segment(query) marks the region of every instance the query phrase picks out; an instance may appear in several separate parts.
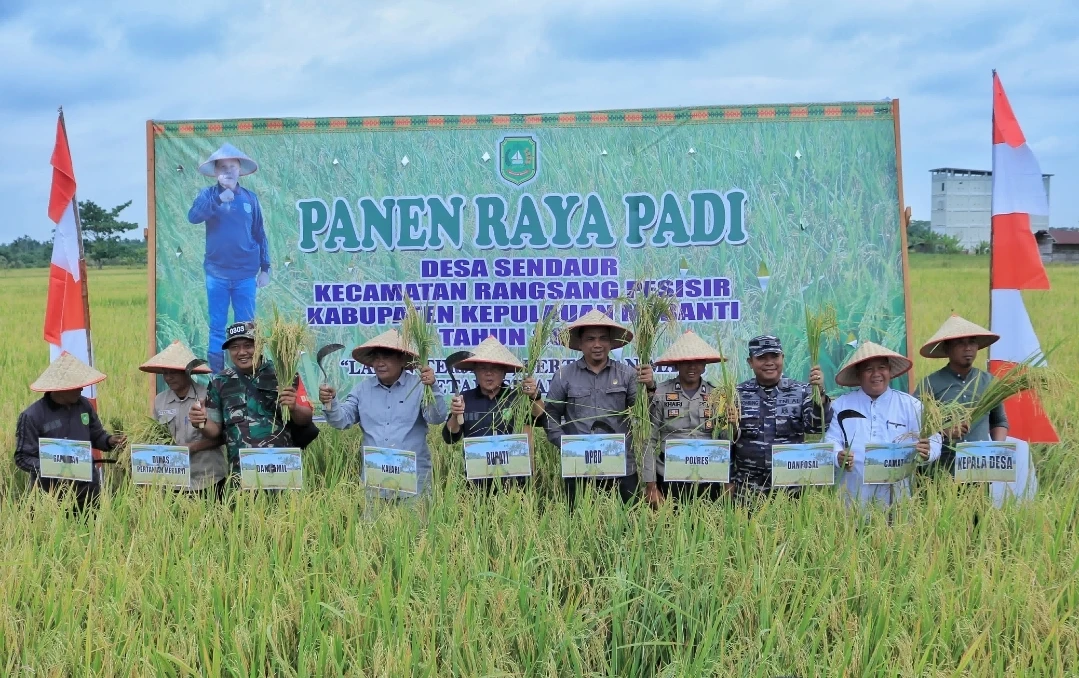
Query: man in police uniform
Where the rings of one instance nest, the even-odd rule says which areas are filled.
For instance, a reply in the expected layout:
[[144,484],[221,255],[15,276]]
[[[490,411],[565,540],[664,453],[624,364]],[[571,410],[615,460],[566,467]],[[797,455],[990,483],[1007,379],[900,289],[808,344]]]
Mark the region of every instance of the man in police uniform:
[[[783,376],[784,355],[779,337],[763,334],[750,340],[748,363],[754,374],[753,378],[738,385],[741,408],[741,416],[731,451],[732,479],[736,496],[743,501],[762,497],[772,492],[772,445],[803,443],[807,433],[821,433],[823,425],[831,416],[830,400],[824,392],[823,374],[818,366],[812,366],[808,384]],[[812,386],[817,386],[822,394],[823,406],[815,404],[812,398]],[[793,489],[790,494],[797,495],[801,490]]]

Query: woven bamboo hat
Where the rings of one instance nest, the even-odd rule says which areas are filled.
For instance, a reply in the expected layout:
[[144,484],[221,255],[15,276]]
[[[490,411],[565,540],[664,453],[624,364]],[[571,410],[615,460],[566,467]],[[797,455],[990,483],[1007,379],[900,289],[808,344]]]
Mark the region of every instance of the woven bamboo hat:
[[976,338],[979,350],[984,349],[1000,339],[998,335],[953,313],[938,330],[921,348],[919,352],[921,356],[928,358],[948,358],[944,345],[949,340],[963,338]]
[[708,344],[691,330],[687,330],[679,339],[675,341],[659,359],[655,361],[655,365],[673,365],[684,362],[695,362],[712,363],[723,362],[727,359]]
[[473,356],[457,363],[459,366],[473,368],[480,364],[490,364],[508,368],[509,371],[517,372],[524,368],[523,363],[492,334],[473,349]]
[[200,174],[210,177],[217,177],[215,165],[217,160],[232,159],[239,161],[240,165],[240,176],[246,176],[252,174],[258,170],[258,166],[256,162],[244,153],[230,143],[225,143],[204,162],[200,164],[198,170]]
[[904,356],[873,342],[866,341],[860,344],[854,353],[837,373],[835,380],[838,385],[852,387],[856,387],[860,385],[856,368],[862,363],[875,358],[887,358],[892,372],[891,377],[895,378],[909,371],[914,363]]
[[84,363],[71,353],[65,351],[45,369],[45,370],[30,386],[31,390],[37,392],[54,392],[80,389],[104,380],[107,376],[92,367]]
[[396,329],[391,329],[380,334],[352,350],[352,356],[356,361],[369,367],[372,367],[372,354],[377,350],[390,350],[398,352],[409,358],[417,358],[418,354],[407,347],[399,333]]
[[[197,358],[192,351],[179,341],[175,340],[163,350],[142,364],[139,369],[144,372],[160,374],[171,371],[184,371],[189,363]],[[192,369],[192,374],[208,374],[213,372],[206,364]]]
[[612,348],[620,348],[632,342],[633,335],[631,331],[616,323],[613,319],[597,309],[591,311],[568,326],[569,336],[568,347],[573,350],[580,350],[580,335],[585,328],[594,327],[610,328],[612,343]]

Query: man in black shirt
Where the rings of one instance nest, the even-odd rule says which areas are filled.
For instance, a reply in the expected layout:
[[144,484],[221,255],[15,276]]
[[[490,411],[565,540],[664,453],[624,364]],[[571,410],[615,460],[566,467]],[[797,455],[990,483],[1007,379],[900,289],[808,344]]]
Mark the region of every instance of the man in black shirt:
[[[463,438],[513,434],[513,420],[511,411],[515,390],[504,382],[509,371],[518,372],[525,366],[503,345],[493,335],[474,349],[472,357],[460,362],[460,366],[471,368],[476,376],[476,386],[454,397],[451,403],[449,417],[442,433],[445,442],[454,443]],[[538,393],[535,379],[528,376],[521,385],[526,395],[535,399]],[[528,478],[522,476],[501,479],[503,485],[514,484],[522,487]],[[488,490],[493,484],[493,479],[478,479],[470,481],[478,488]]]

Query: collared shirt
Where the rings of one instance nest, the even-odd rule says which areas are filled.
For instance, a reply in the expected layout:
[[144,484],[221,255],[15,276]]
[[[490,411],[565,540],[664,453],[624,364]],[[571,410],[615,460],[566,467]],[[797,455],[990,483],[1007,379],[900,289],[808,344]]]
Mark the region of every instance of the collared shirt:
[[[212,377],[207,392],[206,414],[209,420],[222,425],[230,464],[236,469],[239,464],[239,449],[244,448],[269,447],[292,447],[292,440],[277,403],[279,382],[271,360],[263,359],[253,375],[240,375],[233,366]],[[298,394],[297,402],[307,406],[306,398]]]
[[270,270],[269,250],[260,203],[253,192],[239,185],[233,190],[234,198],[230,203],[223,203],[220,198],[222,189],[218,182],[199,191],[189,211],[188,218],[191,224],[206,223],[206,235],[204,269],[209,276],[231,280],[239,280],[254,277],[261,271]]
[[[338,429],[345,429],[357,423],[363,430],[362,446],[380,447],[413,452],[416,456],[418,492],[422,494],[428,489],[432,466],[427,440],[428,426],[444,423],[449,409],[440,388],[436,384],[434,403],[422,408],[423,385],[415,372],[404,372],[391,386],[385,386],[374,376],[366,378],[355,387],[342,402],[336,398],[324,411],[327,423]],[[395,498],[410,496],[390,490],[379,490],[380,497]]]
[[683,390],[677,377],[659,384],[650,401],[650,410],[652,421],[652,434],[649,448],[651,453],[646,455],[642,469],[642,481],[647,482],[656,482],[658,474],[664,474],[664,457],[663,442],[670,438],[685,439],[712,439],[713,435],[707,423],[713,414],[707,400],[714,387],[703,380],[695,393],[690,395]]
[[544,425],[549,441],[560,449],[562,435],[584,435],[598,432],[627,434],[627,476],[636,473],[636,464],[629,435],[628,411],[635,401],[637,393],[636,370],[627,364],[610,359],[599,373],[592,372],[583,358],[561,368],[552,379],[544,404],[546,415]]
[[[17,467],[36,476],[40,472],[39,449],[40,437],[48,438],[89,441],[94,449],[111,450],[108,440],[109,436],[89,400],[82,396],[74,405],[60,405],[54,402],[49,394],[45,394],[19,414],[16,426],[15,462]],[[95,464],[94,483],[100,483],[100,469]]]
[[[812,397],[812,390],[809,384],[782,377],[775,386],[761,386],[754,377],[738,385],[741,415],[738,430],[731,448],[732,478],[738,492],[769,492],[772,488],[772,445],[804,443],[806,434],[821,432],[824,420],[829,418],[832,406],[826,396],[822,405],[814,404]],[[820,416],[823,408],[824,419]]]
[[[832,443],[836,454],[835,464],[840,468],[843,492],[848,503],[867,504],[873,502],[890,505],[900,497],[910,495],[910,478],[890,485],[864,485],[865,443],[918,442],[922,406],[918,399],[906,393],[889,388],[874,400],[860,388],[836,399],[833,404],[833,412],[839,413],[845,410],[855,410],[866,418],[847,418],[840,427],[837,413],[830,421],[825,440]],[[844,449],[844,432],[853,457],[852,470],[844,472],[837,455]],[[930,438],[930,457],[925,463],[931,463],[940,457],[941,449],[941,436],[937,434]]]
[[[154,402],[154,412],[156,420],[168,426],[175,446],[186,446],[204,440],[203,433],[189,422],[190,408],[198,401],[206,398],[206,387],[198,384],[193,384],[182,399],[170,388],[156,394]],[[225,452],[221,447],[215,447],[190,454],[191,490],[200,490],[212,485],[227,477],[229,468]]]
[[513,433],[513,423],[510,412],[515,394],[514,390],[504,384],[494,398],[487,397],[478,386],[461,393],[465,404],[464,421],[457,433],[450,432],[448,427],[444,427],[442,433],[443,440],[448,443],[454,443],[463,438],[502,435]]
[[[979,369],[973,368],[964,376],[959,375],[948,364],[944,368],[932,373],[919,384],[917,393],[931,393],[936,400],[943,402],[961,401],[968,404],[977,400],[995,377]],[[941,463],[950,472],[954,470],[954,443],[959,442],[986,441],[991,440],[991,428],[1010,426],[1002,403],[990,411],[989,415],[971,424],[969,431],[964,437],[957,441],[945,440]]]

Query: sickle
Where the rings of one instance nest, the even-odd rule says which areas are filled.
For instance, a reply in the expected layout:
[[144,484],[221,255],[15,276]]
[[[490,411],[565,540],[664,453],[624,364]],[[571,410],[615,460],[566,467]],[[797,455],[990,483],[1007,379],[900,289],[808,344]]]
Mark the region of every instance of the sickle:
[[[473,357],[473,352],[463,350],[453,353],[445,359],[446,368],[452,384],[455,397],[459,392],[458,384],[454,374],[454,370],[459,363],[464,360]],[[457,415],[458,424],[462,426],[464,419],[463,414]]]

